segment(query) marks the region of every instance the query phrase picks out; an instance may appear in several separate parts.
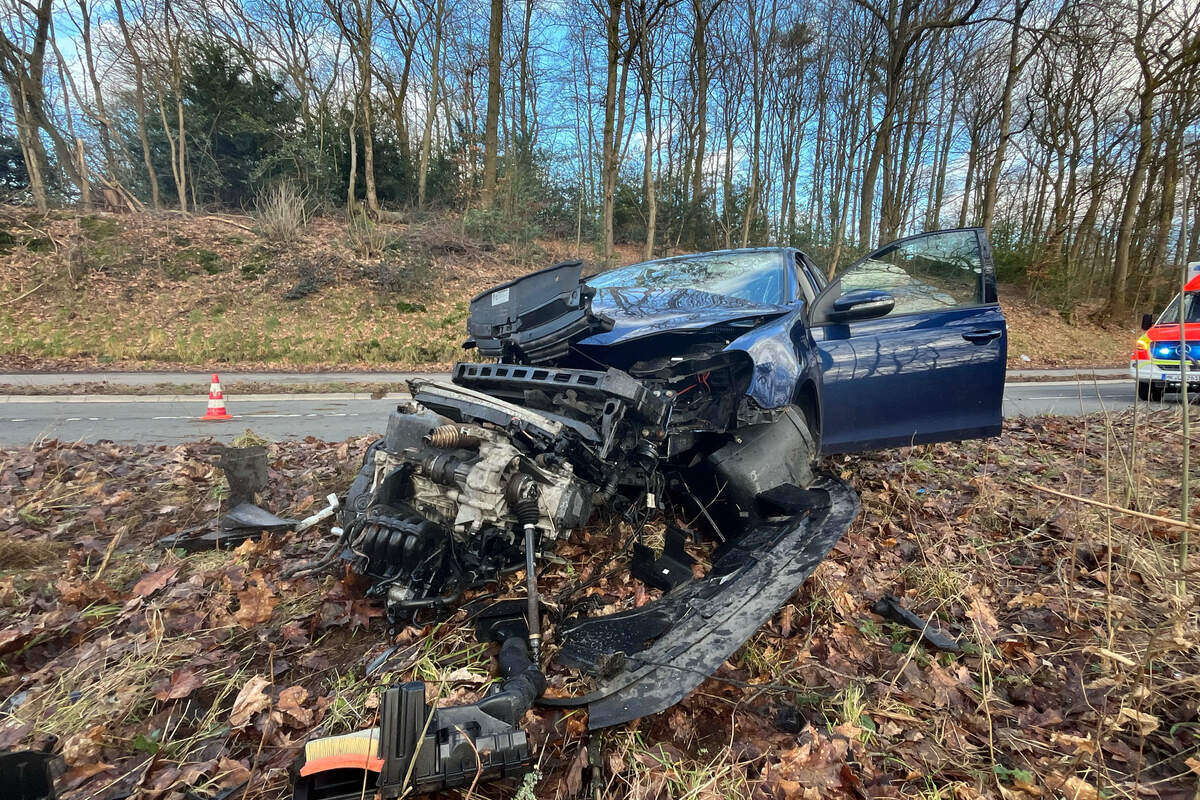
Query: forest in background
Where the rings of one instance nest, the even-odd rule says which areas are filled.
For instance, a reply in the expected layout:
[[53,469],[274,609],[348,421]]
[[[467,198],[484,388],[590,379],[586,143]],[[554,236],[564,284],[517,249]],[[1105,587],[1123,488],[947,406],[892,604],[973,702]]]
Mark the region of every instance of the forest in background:
[[551,236],[593,245],[600,259],[613,260],[615,243],[637,243],[644,254],[764,244],[795,244],[833,271],[876,243],[938,227],[981,225],[990,231],[1000,276],[1068,314],[1085,301],[1102,300],[1097,316],[1123,323],[1175,292],[1182,263],[1200,256],[1200,4],[1175,0],[796,0],[470,0],[0,0],[0,73],[7,89],[0,113],[0,199],[34,205],[193,212],[232,209],[264,212],[283,198],[294,216],[346,212],[361,225],[452,211],[471,229],[516,242]]

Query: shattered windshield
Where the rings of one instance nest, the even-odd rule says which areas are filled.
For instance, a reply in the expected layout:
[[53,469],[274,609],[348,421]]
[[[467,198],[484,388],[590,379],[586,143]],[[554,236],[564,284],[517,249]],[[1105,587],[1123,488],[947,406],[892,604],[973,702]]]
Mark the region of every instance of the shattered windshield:
[[740,299],[758,304],[779,305],[785,303],[785,271],[783,254],[777,251],[767,252],[728,252],[664,259],[617,268],[588,278],[586,282],[594,288],[611,288],[691,289]]

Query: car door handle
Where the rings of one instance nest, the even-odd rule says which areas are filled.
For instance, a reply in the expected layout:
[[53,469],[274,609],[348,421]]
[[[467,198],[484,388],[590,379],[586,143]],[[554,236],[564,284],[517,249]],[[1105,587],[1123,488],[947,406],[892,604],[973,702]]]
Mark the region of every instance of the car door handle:
[[975,344],[983,344],[994,340],[1000,337],[1002,333],[1001,329],[976,329],[962,334],[964,339]]

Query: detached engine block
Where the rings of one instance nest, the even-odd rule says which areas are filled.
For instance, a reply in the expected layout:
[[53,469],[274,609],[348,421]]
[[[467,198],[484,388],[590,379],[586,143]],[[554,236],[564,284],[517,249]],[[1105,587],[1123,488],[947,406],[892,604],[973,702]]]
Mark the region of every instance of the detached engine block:
[[523,553],[517,514],[521,508],[536,509],[539,533],[548,540],[564,537],[590,517],[595,486],[577,478],[570,462],[546,453],[532,456],[519,450],[504,431],[493,425],[457,423],[414,401],[399,407],[390,417],[386,436],[368,450],[362,469],[348,495],[343,520],[347,533],[347,555],[355,570],[376,580],[371,592],[387,596],[389,613],[394,619],[405,611],[451,603],[462,591],[495,578],[498,573],[520,565]]

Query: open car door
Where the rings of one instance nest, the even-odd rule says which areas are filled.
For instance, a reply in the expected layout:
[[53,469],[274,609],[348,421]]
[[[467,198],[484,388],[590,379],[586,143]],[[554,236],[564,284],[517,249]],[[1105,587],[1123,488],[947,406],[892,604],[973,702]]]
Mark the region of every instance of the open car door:
[[821,359],[821,452],[828,454],[997,435],[1001,429],[1007,344],[1006,323],[997,299],[990,246],[983,229],[971,228],[920,234],[885,245],[842,272],[813,302],[808,325]]

